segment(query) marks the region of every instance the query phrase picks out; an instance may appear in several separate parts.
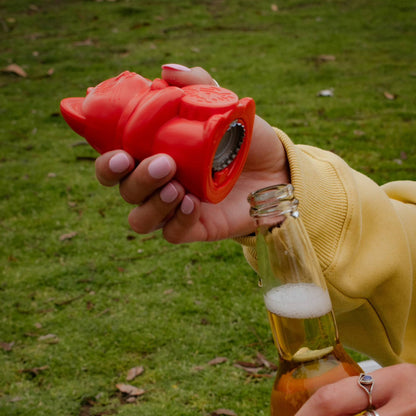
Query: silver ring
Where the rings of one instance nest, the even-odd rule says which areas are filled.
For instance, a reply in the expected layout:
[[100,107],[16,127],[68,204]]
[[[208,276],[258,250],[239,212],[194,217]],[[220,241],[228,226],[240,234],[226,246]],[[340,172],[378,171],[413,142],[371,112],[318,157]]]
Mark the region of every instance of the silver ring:
[[377,411],[373,409],[373,410],[366,411],[363,416],[380,416],[380,415]]
[[[367,393],[368,397],[369,404],[367,408],[368,410],[375,411],[373,410],[372,397],[372,392],[374,385],[374,380],[372,376],[364,373],[361,373],[357,381],[359,386]],[[377,414],[374,415],[377,416]]]

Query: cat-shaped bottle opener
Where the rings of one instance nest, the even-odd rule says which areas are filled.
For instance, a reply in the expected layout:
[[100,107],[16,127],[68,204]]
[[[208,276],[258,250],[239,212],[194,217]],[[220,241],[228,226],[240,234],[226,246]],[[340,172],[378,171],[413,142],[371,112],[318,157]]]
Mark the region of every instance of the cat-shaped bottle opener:
[[95,87],[88,88],[86,97],[74,97],[63,99],[60,106],[63,117],[72,129],[87,140],[89,144],[101,154],[111,150],[123,149],[138,161],[155,154],[162,153],[170,155],[175,161],[177,165],[176,179],[191,193],[198,197],[203,201],[217,203],[224,199],[231,190],[241,173],[247,157],[251,140],[255,114],[255,104],[253,99],[247,97],[240,100],[235,93],[224,88],[204,85],[191,85],[180,88],[170,85],[162,79],[149,80],[136,73],[125,71],[118,76],[104,81]]

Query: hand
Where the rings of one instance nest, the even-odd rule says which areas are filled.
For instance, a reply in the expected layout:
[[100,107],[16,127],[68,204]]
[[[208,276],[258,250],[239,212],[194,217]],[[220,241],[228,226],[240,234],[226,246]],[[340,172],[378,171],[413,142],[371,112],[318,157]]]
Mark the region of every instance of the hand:
[[[251,147],[244,169],[234,188],[224,200],[217,204],[202,203],[196,196],[187,193],[183,186],[175,178],[176,165],[174,160],[166,154],[154,155],[141,161],[137,166],[130,155],[120,150],[109,152],[98,157],[96,163],[96,174],[99,181],[106,186],[112,186],[120,183],[120,194],[128,203],[138,205],[129,214],[129,223],[134,231],[143,235],[162,227],[165,239],[173,243],[179,243],[195,241],[211,241],[244,235],[254,231],[254,224],[249,215],[248,194],[265,186],[289,182],[288,164],[283,146],[268,123],[256,116]],[[181,87],[192,84],[202,84],[212,85],[216,83],[207,72],[199,67],[190,69],[179,65],[170,64],[163,67],[162,76],[169,84]]]
[[[416,377],[416,365],[410,364],[399,364],[374,371],[371,374],[374,380],[374,385],[372,393],[373,406],[381,416],[408,416],[416,414],[416,385],[415,381]],[[334,416],[345,416],[358,414],[368,407],[368,397],[364,391],[357,385],[357,377],[348,377],[337,382],[323,387],[316,392],[302,407],[296,414],[296,416],[325,416],[329,415]]]

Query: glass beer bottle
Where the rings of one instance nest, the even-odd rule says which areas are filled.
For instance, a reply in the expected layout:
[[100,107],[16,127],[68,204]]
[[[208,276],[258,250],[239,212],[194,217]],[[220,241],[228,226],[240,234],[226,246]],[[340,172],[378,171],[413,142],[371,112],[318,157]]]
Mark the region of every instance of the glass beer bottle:
[[275,344],[279,354],[279,366],[271,396],[271,416],[293,416],[306,400],[320,387],[348,376],[358,375],[363,371],[346,352],[339,341],[338,332],[330,298],[318,260],[298,212],[298,202],[294,197],[293,185],[275,185],[249,194],[250,212],[256,223],[257,256],[260,285],[263,289],[264,298]]

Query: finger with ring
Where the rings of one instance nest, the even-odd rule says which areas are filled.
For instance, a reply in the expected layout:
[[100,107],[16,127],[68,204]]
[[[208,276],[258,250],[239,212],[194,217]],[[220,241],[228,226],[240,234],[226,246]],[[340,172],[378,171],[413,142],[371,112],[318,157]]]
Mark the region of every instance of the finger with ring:
[[367,409],[373,411],[372,394],[372,393],[374,386],[374,380],[372,376],[364,373],[361,373],[357,381],[359,386],[365,391],[368,396],[368,399],[369,403]]

